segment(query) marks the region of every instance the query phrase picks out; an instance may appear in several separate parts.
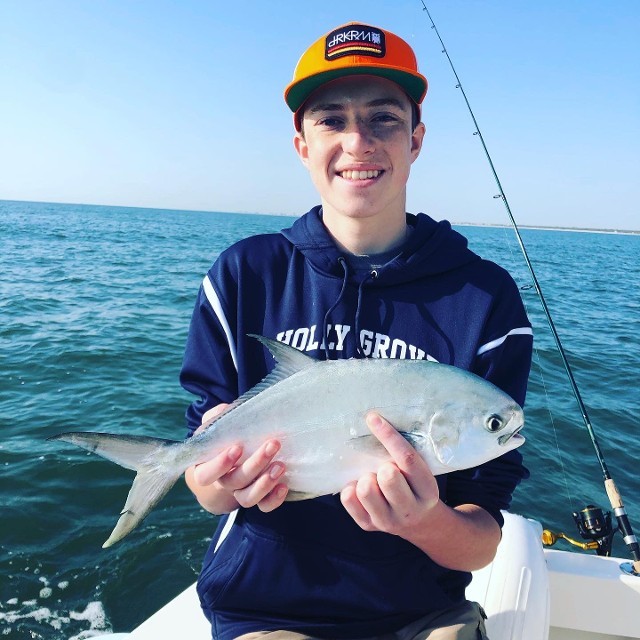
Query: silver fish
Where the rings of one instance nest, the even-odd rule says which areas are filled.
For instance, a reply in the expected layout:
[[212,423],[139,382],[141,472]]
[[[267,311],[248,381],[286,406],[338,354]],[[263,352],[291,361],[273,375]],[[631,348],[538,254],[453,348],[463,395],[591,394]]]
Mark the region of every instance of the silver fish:
[[213,419],[205,430],[185,441],[103,433],[67,432],[48,438],[68,442],[95,453],[137,473],[116,526],[103,547],[110,547],[135,528],[169,490],[189,466],[206,461],[231,444],[243,444],[245,459],[268,438],[277,438],[282,446],[277,458],[286,464],[285,480],[289,487],[288,500],[298,500],[336,493],[365,473],[374,471],[391,456],[366,427],[365,415],[371,410],[380,413],[409,441],[426,461],[434,475],[477,466],[520,446],[525,440],[519,433],[524,423],[523,411],[511,397],[484,379],[459,368],[423,360],[367,359],[315,360],[292,347],[268,338],[252,336],[262,342],[278,361],[274,370],[260,383],[239,398],[222,414]]

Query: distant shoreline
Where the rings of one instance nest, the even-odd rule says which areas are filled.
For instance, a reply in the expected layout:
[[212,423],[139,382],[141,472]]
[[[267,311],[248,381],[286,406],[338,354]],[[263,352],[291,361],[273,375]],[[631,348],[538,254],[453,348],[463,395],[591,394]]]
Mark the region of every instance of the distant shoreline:
[[[581,233],[597,233],[615,235],[640,235],[640,230],[627,230],[617,229],[595,228],[582,228],[555,226],[540,226],[519,224],[517,228],[522,229],[549,231],[563,231]],[[492,223],[464,222],[451,222],[452,225],[457,226],[485,227],[492,228],[504,228],[509,229],[513,226],[508,224]]]
[[[253,215],[276,216],[294,218],[299,216],[288,214],[241,211],[220,211],[192,209],[179,209],[159,207],[101,204],[91,203],[77,203],[23,200],[0,199],[0,203],[49,204],[77,206],[90,206],[110,208],[137,209],[148,209],[162,211],[171,211],[185,213],[226,213],[242,215],[248,214]],[[598,233],[616,235],[640,235],[640,230],[611,229],[601,228],[578,228],[574,227],[526,225],[520,224],[517,228],[550,231],[565,231],[583,233]],[[511,228],[511,225],[504,223],[458,222],[450,221],[452,225],[457,226],[500,228]]]

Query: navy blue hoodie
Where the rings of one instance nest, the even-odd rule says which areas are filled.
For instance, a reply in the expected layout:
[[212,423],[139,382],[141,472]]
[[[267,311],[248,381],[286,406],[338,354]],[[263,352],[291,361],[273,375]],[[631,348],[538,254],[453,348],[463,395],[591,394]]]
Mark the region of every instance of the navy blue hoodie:
[[[231,402],[258,382],[273,368],[273,359],[248,333],[278,338],[318,359],[361,357],[426,358],[467,369],[493,382],[523,405],[531,358],[532,332],[515,283],[505,270],[468,250],[466,239],[444,222],[437,222],[423,214],[406,216],[412,232],[398,256],[380,268],[364,274],[353,271],[323,225],[321,209],[317,206],[281,233],[250,237],[225,250],[204,278],[192,319],[181,376],[182,386],[199,397],[186,411],[190,434],[200,425],[203,412],[222,402]],[[238,510],[232,523],[223,517],[206,555],[197,588],[204,612],[211,621],[213,638],[225,640],[256,630],[289,629],[323,638],[356,638],[391,632],[421,617],[462,601],[471,574],[445,569],[412,544],[394,535],[361,530],[343,508],[337,495],[285,504],[267,515],[256,508]],[[483,507],[502,525],[501,509],[508,509],[514,488],[527,474],[519,451],[513,451],[478,468],[437,476],[441,499],[450,506],[471,503]]]

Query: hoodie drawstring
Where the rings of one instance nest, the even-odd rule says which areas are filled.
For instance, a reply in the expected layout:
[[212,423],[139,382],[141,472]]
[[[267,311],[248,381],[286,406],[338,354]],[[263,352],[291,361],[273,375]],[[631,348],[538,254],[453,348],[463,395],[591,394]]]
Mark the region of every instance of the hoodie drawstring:
[[[347,261],[341,256],[338,261],[342,267],[344,274],[342,286],[338,298],[325,314],[323,325],[324,348],[326,360],[330,359],[328,344],[329,344],[328,327],[329,320],[332,313],[343,299],[347,286],[349,275],[349,269]],[[363,293],[365,284],[368,280],[377,278],[378,274],[375,270],[370,272],[360,283],[358,288],[357,303],[355,315],[355,329],[356,351],[359,358],[366,357],[363,351],[360,341],[360,321]]]
[[330,359],[328,345],[329,341],[328,330],[328,323],[331,314],[340,303],[345,293],[349,274],[347,262],[342,256],[338,260],[343,269],[344,274],[342,286],[338,298],[325,314],[323,325],[323,332],[325,357],[328,361]]
[[360,282],[358,289],[357,306],[355,316],[355,324],[356,350],[359,358],[363,358],[367,357],[363,352],[360,339],[360,319],[364,286],[368,280],[377,278],[378,274],[376,270],[374,270],[369,272],[367,276]]
[[364,278],[361,282],[358,288],[358,292],[356,312],[355,317],[355,327],[356,349],[358,357],[363,358],[365,357],[360,342],[360,313],[362,298],[363,286],[367,278]]

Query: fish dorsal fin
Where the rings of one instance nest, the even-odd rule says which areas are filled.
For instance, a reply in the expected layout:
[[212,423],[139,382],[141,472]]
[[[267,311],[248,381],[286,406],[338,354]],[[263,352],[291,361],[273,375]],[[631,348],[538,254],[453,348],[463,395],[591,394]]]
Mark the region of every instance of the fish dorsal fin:
[[246,334],[250,337],[254,338],[263,344],[271,353],[277,361],[275,368],[260,382],[239,397],[224,411],[208,423],[207,430],[224,416],[239,406],[256,396],[264,390],[317,363],[318,361],[306,355],[297,349],[279,341],[254,334]]
[[254,338],[263,344],[267,348],[277,361],[276,367],[272,373],[278,372],[281,379],[288,377],[318,362],[318,361],[303,353],[297,349],[279,341],[254,334],[248,334],[248,336]]

